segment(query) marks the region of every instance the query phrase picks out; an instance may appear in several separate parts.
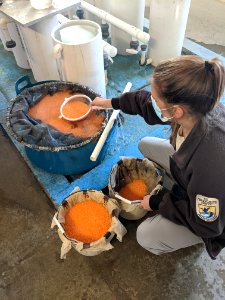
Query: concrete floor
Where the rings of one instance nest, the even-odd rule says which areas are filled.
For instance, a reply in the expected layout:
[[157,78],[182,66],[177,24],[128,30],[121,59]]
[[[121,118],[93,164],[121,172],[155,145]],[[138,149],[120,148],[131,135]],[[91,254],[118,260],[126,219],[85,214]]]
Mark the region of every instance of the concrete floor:
[[[61,243],[55,230],[50,229],[51,220],[54,213],[54,207],[49,199],[42,190],[18,152],[0,129],[0,164],[1,168],[0,179],[0,210],[1,214],[0,223],[0,300],[11,300],[73,299],[82,300],[124,300],[128,299],[141,300],[159,300],[163,299],[174,300],[189,299],[194,300],[225,299],[225,249],[215,262],[210,259],[202,246],[196,246],[161,256],[155,256],[142,249],[136,242],[135,233],[139,222],[121,220],[126,227],[128,232],[122,243],[113,240],[114,249],[95,257],[85,257],[71,250],[64,261],[59,259]],[[208,48],[219,53],[223,52],[225,48],[214,44]],[[193,34],[188,34],[190,38],[197,39]],[[205,40],[201,40],[204,45],[209,43]]]
[[201,245],[196,246],[161,256],[156,256],[147,252],[137,244],[135,236],[136,228],[140,221],[128,221],[122,220],[128,231],[123,242],[113,241],[114,249],[94,257],[85,257],[72,250],[67,256],[67,260],[60,260],[59,256],[61,243],[55,230],[50,230],[51,219],[54,213],[54,208],[48,197],[44,193],[17,151],[6,136],[0,130],[0,163],[1,167],[0,186],[0,205],[1,209],[0,228],[1,241],[0,246],[0,300],[16,300],[26,299],[30,300],[55,299],[71,299],[88,300],[101,299],[105,300],[152,299],[169,299],[173,300],[188,299],[225,299],[225,252],[223,252],[215,262],[211,260]]
[[[225,57],[225,0],[191,0],[189,13],[187,23],[185,34],[186,37],[219,54]],[[149,19],[150,4],[151,0],[145,0],[146,6],[145,13],[145,17]]]
[[188,38],[200,44],[204,47],[209,49],[225,57],[225,0],[191,0],[190,8],[186,30],[185,34],[187,39]]
[[[225,46],[225,0],[191,0],[190,10],[189,13],[186,31],[186,37],[196,40],[197,42],[204,43],[208,45],[216,44],[217,45]],[[218,52],[224,56],[225,56],[225,52],[218,48],[217,47]]]
[[[186,37],[193,39],[200,43],[202,42],[209,45],[214,44],[225,46],[225,17],[224,19],[225,11],[225,0],[191,0],[186,31]],[[146,9],[145,10],[145,17],[147,18],[149,17],[150,3],[153,0],[145,0]]]

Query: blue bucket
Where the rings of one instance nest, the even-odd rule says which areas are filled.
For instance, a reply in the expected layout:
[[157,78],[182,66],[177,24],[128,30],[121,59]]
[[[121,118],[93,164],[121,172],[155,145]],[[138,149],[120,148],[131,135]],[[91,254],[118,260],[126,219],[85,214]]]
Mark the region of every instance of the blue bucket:
[[[68,175],[78,175],[87,172],[102,162],[106,153],[107,149],[115,131],[115,127],[114,125],[96,161],[91,161],[90,157],[107,123],[104,124],[99,132],[88,142],[81,143],[77,145],[71,145],[60,147],[39,147],[38,145],[30,144],[22,140],[12,128],[9,115],[14,103],[20,98],[18,98],[23,90],[28,90],[36,85],[41,92],[42,85],[56,85],[58,84],[73,85],[77,87],[81,87],[82,91],[87,90],[87,94],[92,100],[98,95],[93,91],[87,87],[71,83],[54,81],[42,82],[31,84],[29,77],[26,76],[19,79],[16,83],[16,91],[18,96],[13,99],[11,107],[8,111],[7,120],[7,125],[13,135],[19,142],[25,146],[25,150],[28,157],[31,162],[38,167],[50,173]],[[23,87],[19,88],[22,83]]]

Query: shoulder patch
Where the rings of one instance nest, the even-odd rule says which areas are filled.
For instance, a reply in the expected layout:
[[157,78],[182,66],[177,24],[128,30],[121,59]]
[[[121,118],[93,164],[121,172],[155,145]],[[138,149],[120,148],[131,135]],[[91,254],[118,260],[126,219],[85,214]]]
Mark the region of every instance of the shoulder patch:
[[205,196],[201,195],[198,194],[196,197],[196,212],[199,218],[207,222],[211,222],[216,220],[218,218],[219,214],[219,200],[216,198],[209,198]]

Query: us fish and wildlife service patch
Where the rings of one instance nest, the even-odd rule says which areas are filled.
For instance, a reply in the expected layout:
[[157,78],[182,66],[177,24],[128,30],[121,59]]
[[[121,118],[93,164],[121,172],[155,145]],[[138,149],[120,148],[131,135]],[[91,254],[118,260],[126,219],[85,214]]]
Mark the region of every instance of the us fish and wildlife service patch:
[[201,195],[198,194],[196,197],[196,212],[198,216],[198,217],[207,222],[211,222],[217,219],[219,215],[219,200],[216,198],[209,198],[205,196]]

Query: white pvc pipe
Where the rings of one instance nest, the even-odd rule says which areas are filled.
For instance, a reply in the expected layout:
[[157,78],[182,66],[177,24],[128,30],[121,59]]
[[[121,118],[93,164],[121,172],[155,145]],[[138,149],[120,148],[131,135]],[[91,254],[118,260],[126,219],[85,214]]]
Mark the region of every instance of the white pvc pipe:
[[[117,117],[120,112],[120,110],[114,110],[103,132],[90,157],[90,160],[95,161],[96,161],[103,146],[114,123]],[[126,85],[125,89],[124,89],[123,93],[129,92],[132,86],[132,83],[130,82],[129,81]]]
[[131,36],[144,43],[147,44],[150,38],[150,35],[135,27],[117,18],[103,10],[99,9],[92,5],[84,1],[81,1],[81,4],[83,8],[96,15],[100,18],[113,25],[121,29],[131,35]]
[[[110,0],[86,0],[86,2],[92,5],[109,13],[110,13]],[[85,19],[91,20],[99,24],[100,26],[103,23],[105,23],[105,21],[100,19],[100,18],[93,14],[88,11],[86,12],[85,13]]]
[[117,48],[113,46],[106,42],[107,41],[102,40],[102,42],[103,50],[111,57],[115,57],[117,54]]
[[137,204],[141,203],[141,200],[133,200],[131,201],[124,198],[117,193],[115,195],[116,198],[122,201],[127,204]]

